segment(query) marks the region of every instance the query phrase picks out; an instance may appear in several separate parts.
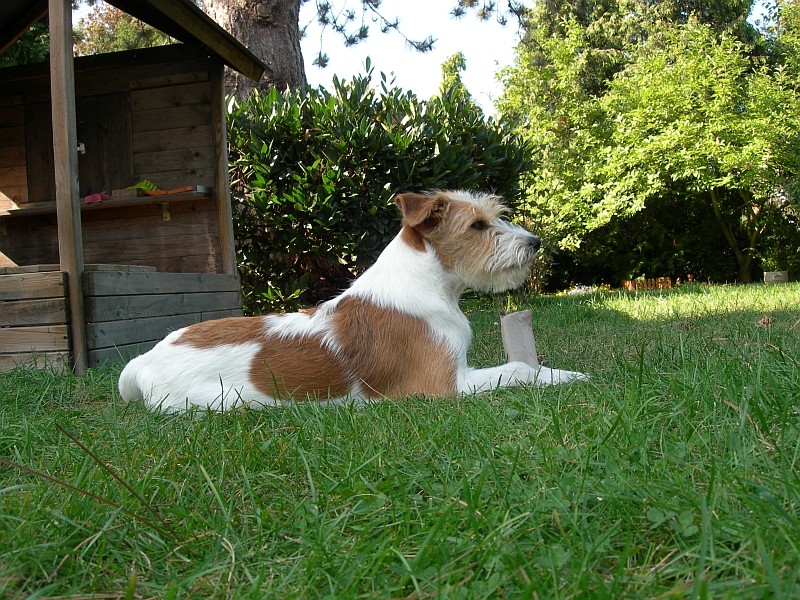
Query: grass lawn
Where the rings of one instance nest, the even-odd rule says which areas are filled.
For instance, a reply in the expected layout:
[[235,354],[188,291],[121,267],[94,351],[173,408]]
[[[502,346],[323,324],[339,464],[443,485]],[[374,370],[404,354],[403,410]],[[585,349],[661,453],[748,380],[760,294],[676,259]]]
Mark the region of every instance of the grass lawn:
[[[397,399],[362,408],[298,405],[275,410],[164,416],[118,401],[115,365],[79,377],[19,369],[0,379],[0,598],[46,597],[97,598],[318,598],[689,597],[800,598],[800,284],[717,287],[689,286],[670,292],[531,298],[537,342],[549,365],[591,373],[591,382],[543,389],[517,389],[463,399]],[[486,367],[503,359],[494,304],[473,300],[464,305],[476,329],[472,363]]]

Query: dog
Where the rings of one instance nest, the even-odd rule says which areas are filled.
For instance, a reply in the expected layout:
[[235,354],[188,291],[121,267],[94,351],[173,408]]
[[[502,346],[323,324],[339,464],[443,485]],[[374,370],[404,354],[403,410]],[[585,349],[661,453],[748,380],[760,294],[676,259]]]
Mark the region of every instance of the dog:
[[497,196],[461,191],[439,191],[422,194],[402,193],[394,199],[402,214],[402,228],[371,266],[340,295],[308,311],[256,317],[234,317],[198,323],[171,333],[150,351],[131,360],[120,374],[119,391],[123,400],[143,400],[148,407],[173,413],[195,406],[215,410],[227,410],[237,406],[278,406],[291,400],[315,400],[329,403],[378,400],[385,397],[454,396],[525,384],[555,384],[586,378],[580,373],[513,362],[480,370],[467,366],[467,354],[472,335],[470,324],[458,305],[465,288],[495,293],[518,287],[526,280],[540,243],[539,238],[503,218],[506,209]]

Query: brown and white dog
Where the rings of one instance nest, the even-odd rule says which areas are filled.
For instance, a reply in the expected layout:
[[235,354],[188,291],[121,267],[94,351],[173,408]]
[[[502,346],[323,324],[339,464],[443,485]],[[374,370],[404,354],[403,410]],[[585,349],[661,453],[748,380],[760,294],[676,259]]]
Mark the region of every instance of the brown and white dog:
[[196,406],[222,411],[237,406],[274,406],[290,400],[353,401],[417,395],[452,396],[529,383],[550,384],[586,378],[579,373],[542,367],[535,369],[519,361],[477,370],[466,365],[472,333],[469,322],[459,308],[459,297],[467,287],[490,293],[514,288],[525,280],[540,242],[536,236],[501,218],[505,210],[496,196],[449,191],[426,194],[403,193],[395,197],[403,218],[401,231],[375,261],[344,293],[310,311],[258,317],[230,318],[199,323],[173,332],[150,351],[132,360],[120,375],[119,390],[124,400],[142,399],[151,408],[173,412]]

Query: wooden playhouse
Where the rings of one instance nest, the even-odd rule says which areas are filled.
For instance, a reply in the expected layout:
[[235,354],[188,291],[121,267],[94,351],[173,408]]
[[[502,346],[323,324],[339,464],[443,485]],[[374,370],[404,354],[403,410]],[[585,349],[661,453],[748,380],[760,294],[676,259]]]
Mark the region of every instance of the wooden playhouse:
[[[257,80],[263,74],[264,65],[188,0],[109,0],[113,4],[185,43],[176,45],[72,59],[70,0],[4,0],[0,9],[0,53],[23,31],[49,12],[51,35],[51,64],[0,69],[0,371],[29,360],[67,366],[79,372],[104,362],[129,357],[149,348],[170,331],[196,321],[241,314],[229,194],[223,80],[225,64]],[[164,193],[148,195],[127,188],[146,179]]]

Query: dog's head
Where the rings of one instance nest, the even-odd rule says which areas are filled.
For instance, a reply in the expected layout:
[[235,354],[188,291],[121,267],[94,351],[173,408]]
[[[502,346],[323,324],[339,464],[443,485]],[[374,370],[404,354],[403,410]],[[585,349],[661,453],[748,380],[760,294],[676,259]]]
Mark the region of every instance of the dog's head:
[[432,249],[444,267],[458,275],[466,286],[482,291],[495,292],[507,290],[521,285],[527,277],[534,257],[540,245],[540,239],[524,229],[505,220],[503,216],[507,211],[497,196],[456,191],[443,191],[425,194],[404,193],[396,196],[396,202],[403,215],[402,239],[410,246],[420,251]]

